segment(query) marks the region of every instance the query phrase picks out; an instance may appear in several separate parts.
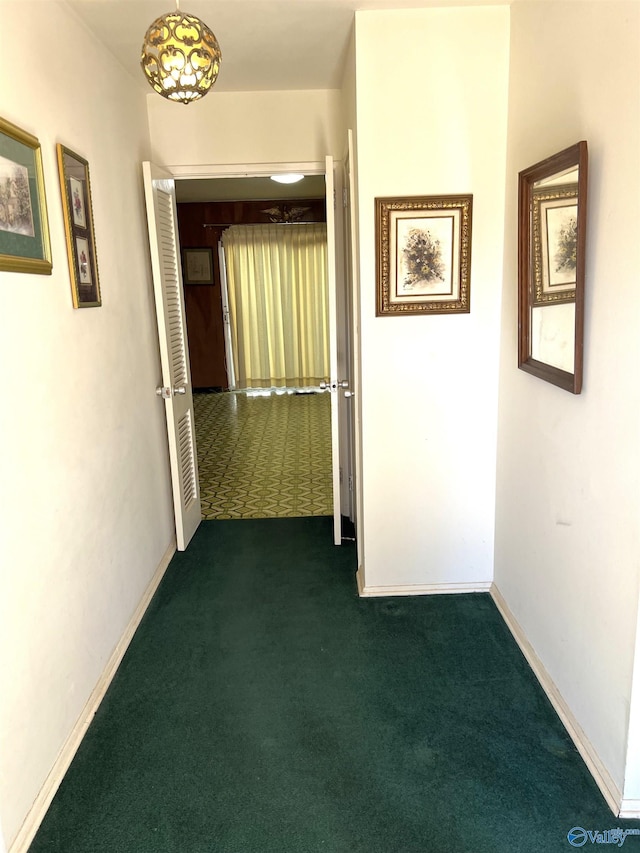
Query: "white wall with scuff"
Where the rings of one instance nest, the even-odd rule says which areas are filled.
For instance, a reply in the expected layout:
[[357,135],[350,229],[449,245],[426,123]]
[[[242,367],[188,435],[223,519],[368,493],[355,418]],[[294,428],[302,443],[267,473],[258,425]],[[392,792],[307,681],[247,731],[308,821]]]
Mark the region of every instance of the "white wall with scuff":
[[[496,585],[594,750],[619,799],[627,771],[636,767],[631,796],[640,798],[637,691],[633,720],[630,711],[640,577],[640,440],[640,386],[637,375],[640,358],[640,290],[637,283],[640,264],[640,158],[640,5],[634,2],[576,3],[519,2],[512,6],[507,190],[496,522]],[[517,369],[517,172],[583,139],[589,143],[589,173],[586,278],[585,363],[583,393],[577,397]],[[627,747],[630,719],[636,732],[632,756]]]
[[[154,394],[160,375],[140,163],[150,152],[145,99],[107,51],[86,31],[63,2],[32,3],[4,0],[0,7],[4,67],[20,73],[19,86],[8,72],[0,78],[0,115],[40,138],[54,262],[52,276],[0,272],[0,357],[3,369],[3,402],[0,414],[0,534],[2,567],[0,574],[0,812],[7,845],[12,842],[174,536],[163,407]],[[102,308],[73,310],[55,148],[58,141],[85,157],[90,165]],[[24,33],[28,33],[30,57],[46,56],[46,61],[24,61]],[[90,86],[79,85],[77,68],[91,69]]]

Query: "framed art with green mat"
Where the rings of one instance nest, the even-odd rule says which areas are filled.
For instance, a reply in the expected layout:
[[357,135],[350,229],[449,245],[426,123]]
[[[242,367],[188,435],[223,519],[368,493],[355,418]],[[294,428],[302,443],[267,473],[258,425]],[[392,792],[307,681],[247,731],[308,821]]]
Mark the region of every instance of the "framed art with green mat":
[[36,137],[6,120],[0,117],[0,270],[51,275],[52,267],[50,243],[40,143]]

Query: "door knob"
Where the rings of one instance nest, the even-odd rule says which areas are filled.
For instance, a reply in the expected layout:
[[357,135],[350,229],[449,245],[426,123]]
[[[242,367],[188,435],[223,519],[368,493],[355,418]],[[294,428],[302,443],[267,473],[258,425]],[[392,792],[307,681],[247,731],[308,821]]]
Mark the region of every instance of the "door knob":
[[319,388],[322,390],[327,390],[334,391],[340,388],[349,388],[349,383],[347,379],[339,381],[328,381],[324,380],[319,383]]
[[344,397],[347,398],[351,398],[355,396],[355,393],[352,391],[347,390],[346,392],[345,390]]
[[173,396],[182,395],[186,394],[186,386],[174,386],[172,390],[170,387],[164,386],[158,386],[156,389],[156,394],[164,399],[169,399]]

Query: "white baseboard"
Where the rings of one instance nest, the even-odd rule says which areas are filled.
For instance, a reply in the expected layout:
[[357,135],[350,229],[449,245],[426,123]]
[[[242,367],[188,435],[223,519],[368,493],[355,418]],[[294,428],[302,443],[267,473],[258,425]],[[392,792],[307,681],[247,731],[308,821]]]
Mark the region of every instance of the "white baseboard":
[[627,798],[622,800],[619,812],[618,817],[625,819],[640,819],[640,799],[633,799]]
[[363,575],[359,568],[356,576],[359,596],[364,597],[407,596],[412,596],[442,594],[460,594],[465,593],[490,592],[492,582],[427,584],[418,584],[390,586],[365,586]]
[[163,556],[131,619],[105,667],[82,712],[59,754],[53,766],[14,840],[9,849],[9,853],[26,853],[50,805],[113,678],[144,614],[176,550],[176,543],[174,539]]
[[497,586],[493,584],[491,588],[491,595],[499,611],[552,705],[556,711],[607,803],[615,815],[621,817],[634,817],[640,815],[640,801],[626,800],[637,809],[637,813],[622,813],[623,803],[622,794],[605,767],[567,704],[525,635],[521,627],[511,612]]

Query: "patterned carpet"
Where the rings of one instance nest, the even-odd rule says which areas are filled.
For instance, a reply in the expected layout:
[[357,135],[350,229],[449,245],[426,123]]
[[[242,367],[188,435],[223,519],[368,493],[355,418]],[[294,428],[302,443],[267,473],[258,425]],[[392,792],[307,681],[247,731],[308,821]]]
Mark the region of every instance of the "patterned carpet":
[[325,393],[279,394],[252,396],[240,392],[194,393],[195,416],[202,512],[204,519],[261,518],[331,515],[333,511],[332,491],[330,417],[330,397]]

